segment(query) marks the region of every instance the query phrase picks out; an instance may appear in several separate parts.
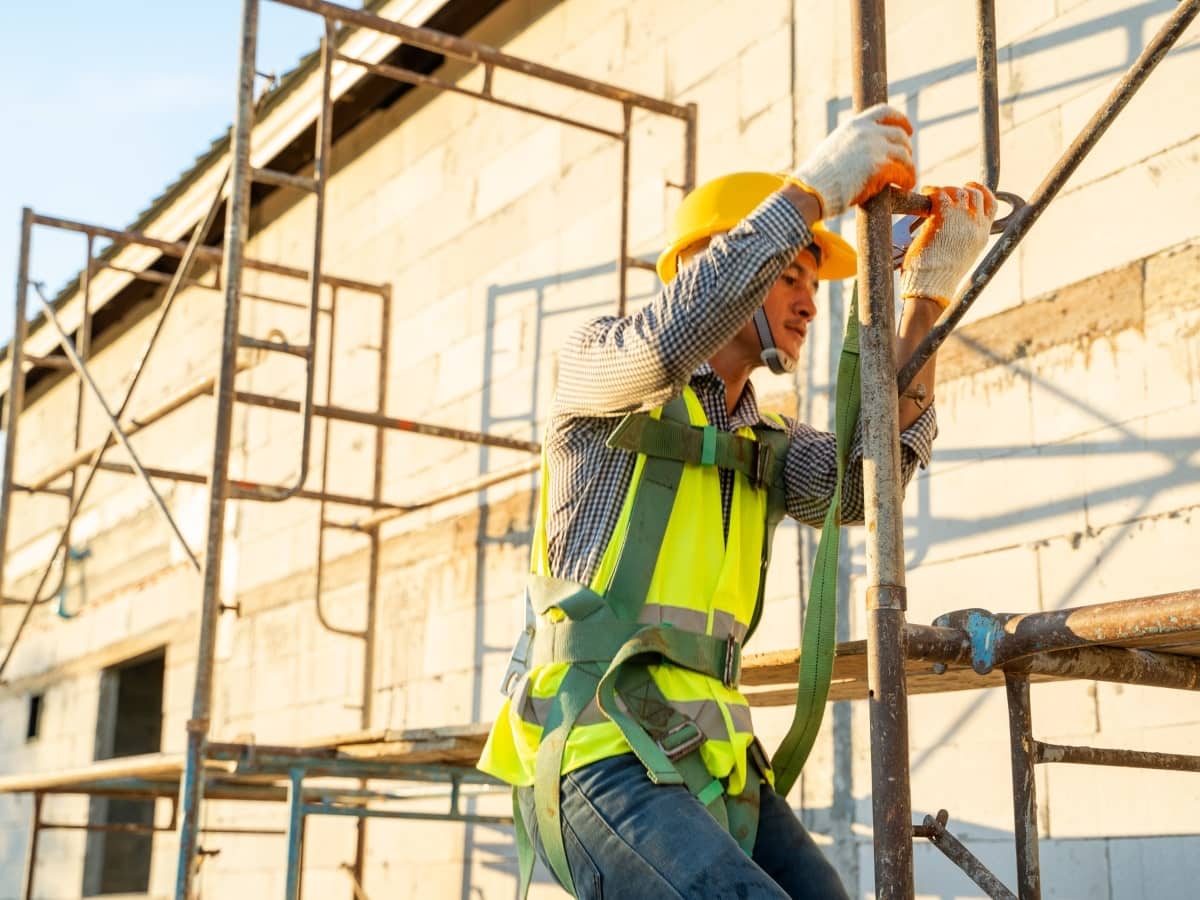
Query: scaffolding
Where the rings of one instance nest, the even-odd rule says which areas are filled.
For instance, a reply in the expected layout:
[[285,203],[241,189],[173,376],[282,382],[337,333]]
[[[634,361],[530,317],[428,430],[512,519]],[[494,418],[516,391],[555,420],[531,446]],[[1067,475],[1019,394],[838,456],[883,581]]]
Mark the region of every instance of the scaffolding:
[[[413,502],[383,498],[382,440],[392,430],[535,453],[536,442],[386,416],[386,340],[381,351],[376,410],[366,411],[332,405],[334,338],[329,339],[325,404],[316,399],[317,331],[322,314],[336,327],[338,292],[353,291],[378,297],[381,333],[390,329],[391,288],[324,273],[322,239],[333,130],[335,64],[413,87],[446,91],[609,137],[621,144],[617,313],[626,313],[628,269],[649,266],[629,253],[629,189],[633,112],[665,116],[683,124],[682,191],[695,181],[697,110],[517,58],[468,39],[318,0],[272,0],[322,17],[326,28],[319,59],[320,92],[311,177],[254,163],[252,148],[259,0],[244,0],[238,102],[228,165],[207,214],[184,243],[23,211],[0,501],[0,583],[4,572],[13,492],[53,495],[69,503],[60,537],[30,597],[3,599],[24,609],[0,661],[1,676],[35,608],[57,596],[65,575],[72,523],[98,470],[137,475],[202,579],[197,666],[185,753],[115,760],[53,775],[0,777],[0,792],[28,792],[35,798],[24,896],[31,898],[39,835],[43,830],[118,827],[45,821],[42,797],[58,793],[171,798],[170,829],[180,834],[175,898],[189,900],[204,853],[198,844],[203,799],[287,802],[287,845],[286,897],[300,897],[305,819],[311,815],[349,815],[359,821],[355,863],[347,871],[360,897],[367,818],[388,817],[507,823],[510,819],[462,812],[461,791],[493,789],[495,782],[472,769],[486,730],[482,726],[402,732],[372,729],[373,644],[381,525],[388,520],[534,471],[532,462],[489,473]],[[947,613],[928,627],[906,622],[896,398],[956,325],[1130,98],[1200,11],[1200,0],[1181,2],[1028,201],[1000,192],[1013,212],[997,224],[1000,237],[911,359],[898,372],[893,356],[892,215],[926,210],[926,199],[890,189],[858,213],[859,279],[868,300],[860,307],[867,526],[867,639],[839,645],[829,699],[867,699],[870,710],[876,897],[912,898],[912,840],[928,838],[992,898],[1040,898],[1034,766],[1051,762],[1200,771],[1200,757],[1046,744],[1032,736],[1029,684],[1048,679],[1088,679],[1200,691],[1200,589],[1049,613],[997,614],[975,609]],[[323,627],[364,642],[362,730],[296,748],[209,739],[226,501],[278,502],[295,497],[321,503],[316,556],[316,609]],[[952,835],[945,810],[914,826],[909,792],[907,695],[1002,685],[1009,707],[1018,885],[1012,892]],[[128,415],[132,395],[177,294],[186,285],[217,290],[225,300],[219,371],[134,417]],[[89,373],[93,277],[101,268],[166,286],[155,323],[121,403],[112,408]],[[78,377],[74,453],[27,484],[14,483],[14,462],[27,370],[70,370]],[[299,475],[287,485],[236,480],[229,475],[233,409],[240,404],[300,415]],[[252,259],[245,254],[253,183],[315,195],[315,221],[310,264],[304,269]],[[128,438],[206,394],[216,398],[212,466],[207,474],[144,465]],[[361,533],[369,540],[366,624],[360,631],[330,625],[320,606],[325,531],[331,527]],[[82,233],[88,244],[80,285],[81,320],[73,338],[28,271],[34,226]],[[313,417],[372,427],[376,445],[372,490],[363,496],[328,492],[329,440],[325,434],[318,487],[308,487]],[[298,304],[242,291],[247,269],[307,282],[306,337],[300,344],[238,332],[241,300]],[[496,96],[492,76],[500,69],[619,104],[623,126],[611,128]],[[477,90],[412,69],[343,52],[350,28],[376,32],[407,45],[483,67],[483,87]],[[1000,170],[994,0],[976,0],[982,180],[997,189]],[[887,99],[884,0],[854,0],[854,106],[861,109]],[[284,354],[304,363],[303,397],[299,401],[239,390],[234,381],[246,362],[239,352]],[[154,484],[155,479],[210,485],[205,552],[193,552]],[[742,678],[753,706],[793,702],[797,653],[748,656]],[[96,239],[145,248],[177,261],[173,272],[122,269],[93,253]],[[27,355],[25,303],[31,285],[37,292],[62,354]],[[368,790],[367,780],[437,784],[451,803],[446,813],[397,809],[394,803],[430,795],[426,792]],[[101,443],[83,447],[79,417],[85,393],[93,395],[106,415],[110,432]],[[326,503],[358,507],[364,516],[353,523],[326,520]],[[226,210],[222,245],[206,245],[223,206]],[[130,463],[105,461],[107,449],[120,443]],[[212,281],[191,274],[199,264],[218,269]],[[334,787],[305,780],[338,778]]]
[[[323,235],[335,99],[334,66],[357,69],[402,85],[446,91],[607,137],[620,144],[620,222],[617,249],[617,313],[626,312],[629,269],[654,267],[629,253],[629,186],[634,112],[638,111],[675,120],[682,125],[681,192],[690,190],[695,181],[696,106],[675,104],[519,58],[451,34],[402,24],[362,10],[311,0],[275,0],[322,17],[325,29],[319,56],[320,98],[311,177],[252,162],[252,134],[261,104],[254,99],[259,0],[244,0],[238,102],[228,167],[205,216],[185,244],[23,210],[14,335],[8,354],[11,368],[0,507],[0,576],[4,570],[13,491],[54,495],[70,504],[58,541],[30,597],[4,599],[23,611],[0,661],[2,676],[35,608],[59,595],[65,575],[73,523],[98,470],[139,476],[156,506],[202,581],[198,658],[186,749],[182,757],[116,761],[54,776],[6,779],[2,790],[35,794],[24,896],[32,896],[39,834],[46,829],[105,829],[111,826],[47,822],[41,816],[43,795],[54,793],[172,798],[171,831],[177,821],[180,842],[176,897],[191,898],[200,854],[200,810],[203,798],[288,801],[286,896],[299,897],[305,820],[310,815],[349,815],[359,820],[355,862],[348,873],[360,893],[367,819],[384,817],[511,822],[511,818],[466,814],[458,808],[461,786],[495,787],[496,781],[472,769],[485,735],[479,727],[412,732],[372,731],[373,663],[380,526],[393,519],[536,471],[538,442],[386,416],[387,342],[382,345],[376,410],[366,411],[332,405],[338,292],[354,291],[378,297],[380,335],[390,333],[391,287],[330,275],[323,270]],[[318,619],[327,630],[365,642],[361,731],[305,749],[209,741],[225,511],[228,500],[276,503],[293,497],[320,501],[314,597]],[[184,285],[222,292],[225,304],[219,371],[136,416],[127,416],[133,394],[177,296]],[[167,285],[154,324],[121,403],[111,407],[89,372],[93,276],[106,267],[133,279]],[[414,501],[392,502],[383,497],[383,436],[391,430],[535,454],[535,460],[498,470]],[[27,369],[72,370],[78,379],[74,453],[26,485],[13,480]],[[299,474],[286,485],[230,479],[229,463],[235,404],[300,414]],[[315,196],[315,219],[309,267],[297,268],[246,256],[252,185],[256,183]],[[128,438],[205,394],[216,398],[212,464],[207,474],[143,464]],[[34,226],[85,234],[87,255],[81,273],[82,319],[73,339],[28,269]],[[365,627],[359,631],[331,625],[320,605],[328,528],[363,534],[369,542]],[[328,491],[329,433],[322,444],[319,486],[308,487],[314,417],[369,426],[375,434],[375,471],[369,496]],[[409,46],[483,67],[483,85],[478,91],[405,66],[360,58],[344,51],[351,29],[369,30]],[[620,110],[621,127],[615,128],[508,99],[496,92],[494,72],[509,72],[609,102]],[[238,390],[234,379],[247,365],[244,353],[281,353],[304,364],[302,400]],[[210,485],[205,552],[193,552],[153,480]],[[238,332],[241,299],[298,306],[306,316],[306,335],[299,343]],[[436,781],[449,785],[450,812],[439,814],[379,808],[376,801],[397,801],[409,795],[366,790],[366,781]],[[147,248],[178,261],[172,273],[121,268],[92,252],[97,240]],[[41,301],[45,321],[57,336],[61,354],[35,356],[24,353],[26,297],[31,286]],[[307,282],[306,304],[242,291],[245,271],[259,271]],[[80,421],[85,391],[97,401],[109,424],[109,435],[96,446],[81,447]],[[324,405],[315,398],[318,321],[323,314],[329,321]],[[352,522],[327,519],[326,504],[357,507],[363,514]],[[358,781],[360,788],[310,787],[304,780],[316,777]],[[223,207],[226,211],[223,245],[205,245]],[[129,464],[103,459],[114,443],[125,449]],[[192,277],[194,267],[220,267],[214,280]]]

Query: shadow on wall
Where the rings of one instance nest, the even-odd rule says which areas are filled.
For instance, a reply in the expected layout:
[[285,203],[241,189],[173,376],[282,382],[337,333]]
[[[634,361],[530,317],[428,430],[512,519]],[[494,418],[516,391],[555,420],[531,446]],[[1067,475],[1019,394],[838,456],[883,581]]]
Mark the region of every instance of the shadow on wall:
[[[957,334],[954,339],[966,342],[979,356],[989,358],[1027,385],[1030,397],[1052,398],[1094,423],[1093,431],[1108,431],[1105,439],[1036,445],[1020,444],[959,448],[939,444],[934,457],[940,466],[966,461],[995,460],[1033,452],[1038,460],[1062,460],[1149,454],[1163,463],[1157,475],[1070,496],[1064,496],[999,514],[971,510],[970,516],[950,517],[933,513],[931,502],[931,478],[920,473],[908,490],[917,492],[917,515],[910,517],[906,543],[909,569],[924,563],[936,534],[963,537],[986,534],[1019,523],[1048,520],[1067,511],[1125,500],[1134,501],[1120,526],[1112,528],[1095,554],[1100,565],[1108,552],[1126,538],[1160,493],[1197,480],[1200,474],[1195,442],[1182,438],[1147,439],[1134,428],[1034,372],[1031,365],[998,359],[986,346]],[[1174,11],[1174,0],[1152,0],[998,48],[999,65],[1035,56],[1113,31],[1125,34],[1123,58],[1072,77],[1023,91],[1015,79],[1013,92],[999,98],[1001,108],[1045,94],[1123,74],[1136,59],[1154,30],[1151,20]],[[817,372],[816,355],[809,352],[803,377],[807,389],[801,408],[803,417],[812,424],[830,426],[832,419],[832,390],[848,297],[844,284],[834,282],[828,288],[830,322],[838,323],[830,332],[826,372]],[[921,157],[921,130],[954,119],[975,118],[976,106],[922,117],[922,90],[956,78],[975,78],[976,59],[967,57],[889,84],[892,95],[908,97],[905,110],[915,127],[914,152]],[[1068,605],[1095,570],[1086,570],[1053,598],[1043,598],[1045,609]],[[851,98],[842,96],[826,103],[827,129],[831,130],[852,107]],[[817,399],[829,406],[830,422],[812,422]],[[1173,48],[1172,57],[1200,51],[1200,44]],[[808,533],[803,539],[809,558],[815,550],[815,537]],[[843,231],[853,228],[848,217],[834,223]],[[849,555],[861,559],[861,542],[857,540]],[[976,307],[986,312],[986,294]],[[860,576],[865,571],[858,565],[850,573]]]

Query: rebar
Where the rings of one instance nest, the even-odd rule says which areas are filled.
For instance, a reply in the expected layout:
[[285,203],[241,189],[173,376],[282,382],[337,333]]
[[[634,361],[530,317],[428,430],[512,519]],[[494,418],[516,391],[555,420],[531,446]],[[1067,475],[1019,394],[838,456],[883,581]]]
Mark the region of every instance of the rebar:
[[948,814],[946,810],[940,810],[936,817],[926,815],[921,826],[914,826],[914,837],[925,837],[936,847],[993,900],[1017,900],[1016,896],[992,873],[989,868],[946,828],[948,821]]

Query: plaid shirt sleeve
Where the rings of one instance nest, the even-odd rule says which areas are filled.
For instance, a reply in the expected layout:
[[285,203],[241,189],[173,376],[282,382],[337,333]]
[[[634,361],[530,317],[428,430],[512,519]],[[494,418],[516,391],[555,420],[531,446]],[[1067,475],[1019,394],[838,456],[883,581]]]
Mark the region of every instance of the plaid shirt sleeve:
[[[800,422],[787,420],[790,442],[784,468],[788,515],[819,529],[822,525],[836,485],[836,439],[834,434],[817,430]],[[923,468],[928,465],[932,454],[932,444],[937,433],[936,412],[931,405],[900,436],[902,488],[907,486],[918,464]],[[861,421],[852,441],[842,494],[842,521],[848,525],[861,524],[864,517]]]
[[805,220],[786,197],[776,192],[726,235],[718,236],[647,305],[628,317],[609,316],[594,320],[572,334],[560,354],[555,413],[579,416],[611,416],[659,407],[681,391],[696,368],[721,347],[747,322],[755,309],[761,305],[771,285],[798,250],[813,240]]

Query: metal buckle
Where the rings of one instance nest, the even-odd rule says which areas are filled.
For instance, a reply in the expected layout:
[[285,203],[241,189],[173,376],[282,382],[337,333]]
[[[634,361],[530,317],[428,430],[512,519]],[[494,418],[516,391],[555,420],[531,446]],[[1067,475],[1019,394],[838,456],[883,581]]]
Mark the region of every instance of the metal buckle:
[[[669,760],[673,762],[681,758],[704,743],[706,738],[697,725],[691,720],[686,720],[665,733],[657,742]],[[674,739],[679,739],[678,745],[673,743]],[[680,739],[680,735],[688,735]]]
[[517,639],[501,683],[501,692],[507,696],[512,697],[517,685],[522,677],[528,672],[531,648],[536,629],[536,617],[527,591],[525,595],[525,622],[524,629]]
[[731,636],[726,641],[726,647],[722,681],[723,685],[728,688],[736,688],[740,674],[740,665],[741,661],[740,644],[736,639]]
[[773,456],[773,450],[771,446],[761,441],[755,441],[754,482],[756,486],[762,488],[768,486],[770,469]]
[[771,772],[771,766],[770,759],[757,736],[754,736],[748,747],[748,755],[757,767],[761,776],[765,779]]

